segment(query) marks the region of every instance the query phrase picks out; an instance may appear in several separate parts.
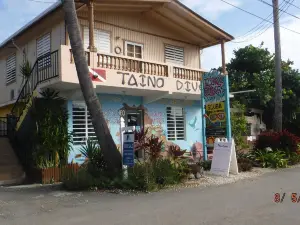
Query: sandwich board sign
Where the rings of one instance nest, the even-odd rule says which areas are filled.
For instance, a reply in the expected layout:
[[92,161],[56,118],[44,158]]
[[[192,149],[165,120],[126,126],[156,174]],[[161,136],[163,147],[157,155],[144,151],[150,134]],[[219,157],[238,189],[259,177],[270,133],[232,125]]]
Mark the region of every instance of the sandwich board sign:
[[133,167],[134,165],[134,134],[132,133],[124,133],[123,136],[123,144],[122,159],[123,165],[126,166]]
[[214,144],[214,151],[211,168],[210,172],[213,174],[218,175],[225,176],[229,176],[229,172],[230,173],[237,175],[238,173],[238,168],[236,155],[234,139],[232,139],[228,143],[227,139],[223,138],[225,139],[216,139],[215,143]]

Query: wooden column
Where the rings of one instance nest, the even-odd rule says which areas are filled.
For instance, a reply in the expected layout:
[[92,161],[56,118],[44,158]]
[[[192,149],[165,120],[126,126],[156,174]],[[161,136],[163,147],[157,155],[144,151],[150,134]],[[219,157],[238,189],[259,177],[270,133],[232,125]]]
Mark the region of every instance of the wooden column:
[[90,52],[97,52],[97,48],[95,47],[94,38],[94,0],[89,0],[88,5],[89,22],[89,48]]
[[223,39],[221,42],[221,48],[222,62],[222,72],[223,74],[227,74],[226,68],[225,57],[225,42]]

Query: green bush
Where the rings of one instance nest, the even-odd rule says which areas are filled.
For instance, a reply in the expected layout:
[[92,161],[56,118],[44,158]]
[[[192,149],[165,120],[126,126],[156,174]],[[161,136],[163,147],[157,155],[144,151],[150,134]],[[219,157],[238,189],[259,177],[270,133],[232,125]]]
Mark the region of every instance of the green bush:
[[286,152],[286,154],[288,161],[289,165],[295,165],[300,163],[300,155],[294,152]]
[[238,168],[239,172],[243,172],[250,171],[253,169],[253,164],[251,160],[247,158],[240,158],[237,160],[238,164]]
[[201,167],[202,165],[203,170],[208,171],[212,168],[211,167],[212,160],[205,160],[207,161],[202,161],[200,164]]
[[65,179],[64,178],[63,185],[65,188],[66,189],[70,191],[80,191],[87,190],[95,186],[95,180],[91,174],[86,170],[84,169],[82,169],[78,171],[77,174],[73,174],[69,177]]
[[278,151],[274,151],[269,148],[262,150],[254,150],[252,153],[252,157],[256,163],[257,162],[261,167],[266,168],[270,167],[273,168],[286,168],[288,165],[288,160],[286,157],[286,156],[285,152],[277,150]]

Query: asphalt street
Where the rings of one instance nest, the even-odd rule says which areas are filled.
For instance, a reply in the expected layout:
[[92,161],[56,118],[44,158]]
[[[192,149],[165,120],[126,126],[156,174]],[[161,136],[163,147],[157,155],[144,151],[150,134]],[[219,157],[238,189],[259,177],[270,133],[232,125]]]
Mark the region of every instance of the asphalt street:
[[[71,193],[50,188],[26,188],[18,189],[0,188],[0,225],[80,225],[84,224],[115,225],[199,225],[279,225],[300,224],[300,203],[291,203],[291,193],[296,192],[300,197],[300,168],[293,168],[265,174],[260,177],[249,180],[243,180],[233,184],[229,184],[217,187],[197,188],[190,188],[178,190],[169,190],[156,193],[135,195],[131,194],[111,194],[98,192],[76,193]],[[282,203],[274,203],[274,195],[276,193],[287,193]]]

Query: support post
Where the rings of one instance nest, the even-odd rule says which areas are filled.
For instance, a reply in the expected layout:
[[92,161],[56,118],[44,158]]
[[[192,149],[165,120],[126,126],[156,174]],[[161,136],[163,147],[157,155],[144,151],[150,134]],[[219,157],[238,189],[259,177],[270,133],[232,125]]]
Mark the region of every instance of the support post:
[[89,22],[89,47],[88,47],[90,52],[97,52],[97,48],[95,47],[94,38],[94,0],[89,0],[88,5]]
[[226,137],[228,141],[230,141],[232,137],[231,123],[230,110],[230,102],[229,83],[229,78],[226,70],[225,51],[225,42],[223,39],[221,42],[222,66],[222,73],[225,77],[224,76],[225,86],[225,105],[226,123]]
[[204,90],[204,85],[203,83],[204,79],[202,79],[201,86],[201,107],[202,129],[202,139],[203,147],[202,145],[203,150],[203,154],[204,160],[206,160],[208,159],[207,152],[206,134],[206,128],[205,107]]
[[273,0],[273,11],[274,31],[275,52],[275,102],[274,123],[274,130],[278,132],[282,131],[282,101],[282,79],[281,58],[281,45],[280,36],[279,15],[279,5],[278,0]]

